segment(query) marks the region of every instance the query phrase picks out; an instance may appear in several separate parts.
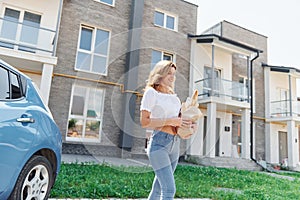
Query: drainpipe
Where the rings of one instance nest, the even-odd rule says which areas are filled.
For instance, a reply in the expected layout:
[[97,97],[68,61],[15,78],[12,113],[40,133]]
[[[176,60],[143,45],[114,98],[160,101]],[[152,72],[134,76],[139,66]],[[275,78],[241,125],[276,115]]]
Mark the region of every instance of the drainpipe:
[[255,161],[257,164],[257,160],[253,157],[253,61],[259,57],[259,50],[258,52],[257,50],[256,55],[252,60],[251,58],[250,65],[250,96],[251,94],[250,103],[250,145],[251,143],[250,150],[250,156],[251,160]]

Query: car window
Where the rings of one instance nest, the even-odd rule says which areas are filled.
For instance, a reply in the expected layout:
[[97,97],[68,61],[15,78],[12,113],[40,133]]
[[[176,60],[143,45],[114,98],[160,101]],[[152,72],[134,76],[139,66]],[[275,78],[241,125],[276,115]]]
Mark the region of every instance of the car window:
[[20,98],[22,96],[21,91],[21,89],[19,79],[17,75],[13,73],[10,73],[10,77],[11,93],[11,98],[14,99]]
[[21,80],[22,90],[22,95],[25,96],[26,96],[27,84],[27,80],[24,76],[20,76]]
[[0,78],[1,76],[0,81],[0,100],[7,99],[9,99],[9,83],[8,74],[8,70],[7,70],[2,67],[0,67]]

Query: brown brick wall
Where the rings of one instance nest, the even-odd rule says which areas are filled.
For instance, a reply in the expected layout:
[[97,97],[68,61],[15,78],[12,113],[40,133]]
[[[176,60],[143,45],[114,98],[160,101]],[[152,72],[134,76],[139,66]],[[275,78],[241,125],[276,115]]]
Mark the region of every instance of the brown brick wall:
[[[105,105],[103,119],[102,133],[100,146],[108,146],[117,148],[99,148],[99,152],[95,152],[95,147],[100,144],[84,144],[85,148],[81,151],[78,143],[73,152],[86,152],[86,149],[93,149],[92,152],[102,155],[119,155],[118,146],[120,131],[122,120],[123,105],[122,101],[124,95],[119,86],[94,82],[95,81],[84,81],[72,78],[68,78],[64,75],[69,75],[77,77],[83,77],[88,79],[106,81],[118,84],[124,84],[124,75],[128,42],[128,31],[131,8],[131,0],[121,1],[115,1],[115,8],[98,2],[90,0],[65,0],[63,5],[61,23],[59,32],[57,49],[58,63],[54,70],[54,74],[51,91],[49,105],[65,139],[72,85],[74,82],[95,87],[105,88]],[[195,5],[179,0],[172,1],[162,0],[145,0],[140,54],[140,58],[138,83],[136,90],[141,93],[150,70],[151,52],[153,48],[176,54],[176,62],[178,66],[177,85],[176,90],[183,101],[188,94],[188,84],[190,49],[190,42],[187,38],[187,33],[196,34],[196,26],[197,8]],[[79,32],[81,24],[89,25],[111,31],[108,74],[107,76],[101,76],[89,73],[79,72],[74,70]],[[172,31],[153,26],[154,14],[155,7],[177,15],[179,20],[178,27],[178,32]],[[137,98],[136,114],[135,119],[136,126],[135,133],[131,133],[135,136],[133,143],[132,153],[144,153],[144,131],[139,124],[139,110],[140,98]],[[73,148],[69,146],[74,142],[67,142],[64,146],[66,152],[71,153]],[[105,151],[116,151],[117,152],[107,152]]]
[[[233,24],[229,22],[223,21],[222,24],[222,36],[248,45],[263,51],[259,56],[253,63],[253,76],[255,83],[255,102],[254,119],[255,125],[254,129],[255,133],[256,155],[256,158],[264,158],[265,146],[265,138],[264,121],[260,119],[265,117],[265,108],[264,79],[264,75],[263,68],[260,63],[267,63],[267,37]],[[233,59],[233,64],[232,79],[237,82],[240,75],[247,76],[247,61],[234,54]],[[234,129],[240,117],[233,117],[234,124],[232,129]],[[233,132],[233,138],[237,138],[236,137],[237,132]]]

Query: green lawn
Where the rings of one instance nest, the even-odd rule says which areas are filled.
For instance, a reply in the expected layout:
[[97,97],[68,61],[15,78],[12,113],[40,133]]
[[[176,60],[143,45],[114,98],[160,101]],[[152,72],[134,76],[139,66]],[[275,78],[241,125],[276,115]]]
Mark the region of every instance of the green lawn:
[[[299,173],[283,174],[286,176],[291,176],[296,177],[294,181],[269,176],[265,173],[231,169],[208,167],[189,166],[179,165],[175,172],[176,186],[177,190],[176,194],[176,198],[195,198],[228,199],[267,199],[274,200],[279,199],[296,200],[300,199],[300,184]],[[153,171],[149,168],[143,167],[112,167],[105,164],[62,164],[60,173],[51,192],[51,198],[106,198],[110,197],[117,198],[146,198],[150,191],[152,182],[154,175]]]

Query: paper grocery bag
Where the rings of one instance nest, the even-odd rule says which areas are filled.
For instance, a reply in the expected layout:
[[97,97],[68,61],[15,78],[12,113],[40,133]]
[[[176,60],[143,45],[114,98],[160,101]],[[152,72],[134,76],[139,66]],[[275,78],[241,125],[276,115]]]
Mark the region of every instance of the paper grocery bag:
[[[183,104],[182,102],[181,112],[180,114],[183,119],[191,119],[193,123],[197,123],[197,122],[203,115],[200,109],[199,110],[199,105],[197,101],[198,99],[198,91],[196,90],[194,90],[192,97],[188,97],[186,101]],[[179,127],[177,131],[177,134],[183,139],[187,139],[191,137],[194,132],[193,128],[189,127]]]

